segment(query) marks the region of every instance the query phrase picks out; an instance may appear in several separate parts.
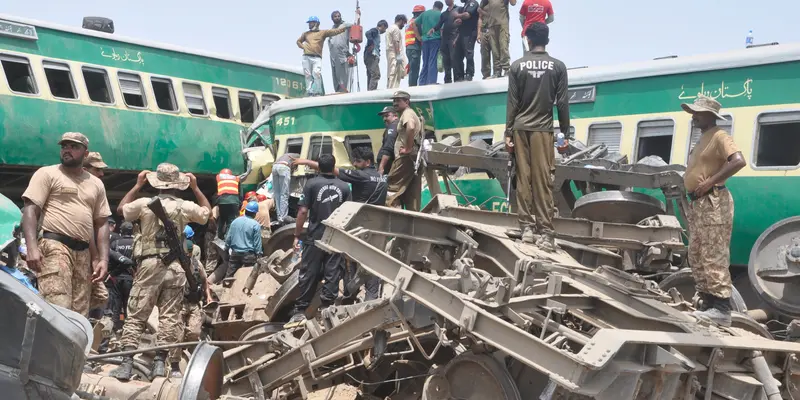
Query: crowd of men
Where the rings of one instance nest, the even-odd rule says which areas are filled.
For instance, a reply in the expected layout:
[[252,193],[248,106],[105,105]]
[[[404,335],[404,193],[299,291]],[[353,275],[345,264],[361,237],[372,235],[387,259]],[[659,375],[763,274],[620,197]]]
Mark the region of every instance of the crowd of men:
[[[456,7],[455,0],[435,1],[429,10],[423,5],[413,6],[410,19],[406,14],[397,14],[392,24],[383,19],[365,33],[364,61],[367,77],[367,90],[376,90],[381,76],[381,35],[385,36],[386,88],[397,88],[407,76],[409,86],[438,84],[438,74],[444,71],[444,83],[471,81],[476,74],[474,52],[476,43],[480,43],[481,71],[483,79],[497,78],[507,75],[510,65],[510,35],[509,31],[510,7],[516,6],[518,0],[461,0],[462,5]],[[328,38],[334,88],[337,93],[353,92],[354,74],[359,47],[349,45],[351,24],[343,23],[340,11],[334,11],[331,16],[333,24],[331,29],[321,30],[319,17],[313,16],[307,20],[309,29],[300,36],[296,44],[303,50],[303,65],[308,96],[318,96],[324,94],[322,80],[322,65],[323,41]],[[555,21],[551,0],[523,0],[519,12],[519,19],[524,33],[534,22],[549,23]],[[527,42],[523,37],[523,50],[528,51]],[[356,13],[360,20],[360,10]]]

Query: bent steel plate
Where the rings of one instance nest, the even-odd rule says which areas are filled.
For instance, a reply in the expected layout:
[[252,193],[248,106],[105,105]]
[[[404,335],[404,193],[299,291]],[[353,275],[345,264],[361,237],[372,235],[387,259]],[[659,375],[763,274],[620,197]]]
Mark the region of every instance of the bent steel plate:
[[[771,282],[759,277],[759,272],[765,269],[775,268],[779,262],[786,263],[789,273],[800,273],[799,264],[786,261],[785,249],[791,246],[793,239],[800,237],[800,217],[792,217],[777,222],[765,230],[756,241],[751,251],[748,268],[748,275],[753,288],[760,298],[779,313],[792,318],[800,318],[800,281]],[[784,259],[780,260],[781,254]]]
[[180,385],[178,400],[207,400],[216,399],[220,397],[222,390],[224,369],[224,362],[223,353],[221,349],[206,343],[201,343],[195,349],[187,367],[185,375]]
[[665,204],[654,197],[642,193],[627,191],[602,191],[584,195],[576,201],[572,216],[576,218],[583,218],[593,221],[635,224],[649,217],[665,213]]
[[[503,399],[508,400],[522,400],[516,385],[507,369],[490,356],[465,353],[458,356],[448,363],[444,369],[443,374],[449,384],[448,392],[451,398],[470,400]],[[430,395],[443,392],[438,390]]]

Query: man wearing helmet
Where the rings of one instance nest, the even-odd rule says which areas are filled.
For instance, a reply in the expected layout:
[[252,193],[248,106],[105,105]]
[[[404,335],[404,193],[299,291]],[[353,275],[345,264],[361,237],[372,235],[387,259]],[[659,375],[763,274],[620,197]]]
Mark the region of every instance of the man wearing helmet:
[[226,279],[233,278],[236,271],[243,266],[251,266],[255,264],[257,259],[263,255],[263,249],[261,231],[261,225],[254,219],[259,210],[258,202],[254,200],[248,203],[245,209],[245,215],[239,217],[232,223],[225,240],[227,248],[231,250],[228,269],[226,275]]
[[334,29],[324,30],[319,29],[320,22],[319,18],[315,16],[311,16],[307,21],[309,30],[303,33],[297,41],[297,46],[303,50],[303,59],[302,63],[306,82],[306,87],[307,97],[324,95],[322,75],[322,62],[323,44],[325,39],[342,33],[348,29],[349,25],[345,25]]
[[217,237],[224,238],[230,225],[238,214],[240,201],[239,194],[239,177],[233,174],[231,170],[226,168],[221,170],[216,177],[217,185],[217,199],[216,204],[219,211],[219,219],[217,227]]

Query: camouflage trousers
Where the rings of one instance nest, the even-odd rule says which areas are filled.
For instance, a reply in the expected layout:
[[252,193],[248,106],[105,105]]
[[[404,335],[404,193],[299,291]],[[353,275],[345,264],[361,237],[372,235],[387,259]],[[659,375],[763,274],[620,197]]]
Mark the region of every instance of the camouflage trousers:
[[90,309],[103,309],[107,304],[109,297],[109,293],[103,281],[91,283]]
[[[181,312],[181,317],[184,327],[181,338],[178,342],[191,342],[198,341],[200,337],[204,315],[202,308],[198,304],[185,301]],[[169,356],[170,362],[180,362],[182,349],[171,349]]]
[[183,335],[184,324],[181,316],[184,300],[184,288],[186,284],[186,277],[178,262],[173,262],[167,268],[162,262],[159,256],[142,259],[135,275],[132,289],[129,296],[127,317],[124,324],[121,342],[123,347],[138,347],[140,338],[146,327],[146,322],[154,307],[158,307],[158,317],[159,321],[156,339],[157,345],[178,343]]
[[732,293],[732,283],[729,269],[730,261],[730,243],[734,211],[734,205],[732,197],[728,190],[713,189],[711,193],[697,200],[691,202],[688,215],[690,239],[689,240],[688,259],[695,282],[697,291],[713,295],[720,298],[730,298]]
[[76,312],[84,316],[88,316],[92,290],[91,277],[90,250],[76,251],[71,249],[59,241],[42,238],[38,243],[43,259],[41,271],[37,274],[38,286],[41,296],[48,302]]

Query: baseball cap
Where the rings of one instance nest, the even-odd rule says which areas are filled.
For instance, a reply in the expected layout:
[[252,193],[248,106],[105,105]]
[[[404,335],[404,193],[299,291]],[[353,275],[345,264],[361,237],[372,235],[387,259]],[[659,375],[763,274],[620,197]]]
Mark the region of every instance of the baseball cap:
[[387,106],[383,108],[381,112],[378,113],[378,115],[383,115],[389,113],[396,113],[396,111],[393,106]]

